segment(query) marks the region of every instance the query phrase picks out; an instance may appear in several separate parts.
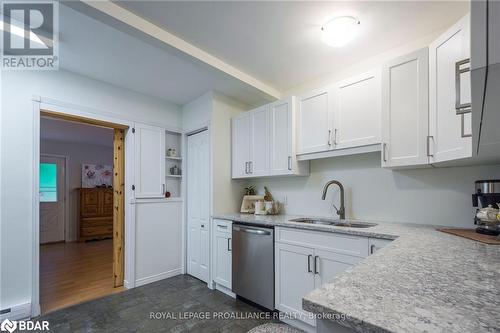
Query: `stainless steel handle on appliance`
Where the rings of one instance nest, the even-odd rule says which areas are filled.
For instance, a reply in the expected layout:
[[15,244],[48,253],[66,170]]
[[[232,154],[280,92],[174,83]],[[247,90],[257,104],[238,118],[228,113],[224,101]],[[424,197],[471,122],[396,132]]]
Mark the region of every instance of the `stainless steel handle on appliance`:
[[470,58],[465,59],[455,63],[455,100],[455,104],[456,114],[459,115],[466,114],[471,112],[471,103],[461,103],[461,80],[460,82],[461,75],[467,72],[470,72],[470,66],[467,68],[462,68],[463,65],[470,63]]
[[231,240],[233,239],[229,238],[226,240],[228,241],[227,244],[227,248],[228,252],[231,252],[232,250],[230,244],[231,246]]
[[315,256],[314,261],[314,274],[319,274],[319,267],[320,263],[319,261],[320,257],[319,256]]
[[387,162],[386,151],[387,144],[385,143],[383,143],[382,148],[382,156],[383,162]]
[[328,139],[327,143],[330,148],[332,144],[331,143],[331,130],[328,130]]
[[375,252],[375,248],[376,248],[374,244],[373,243],[370,247],[370,254],[376,253]]
[[337,133],[338,129],[336,128],[334,129],[333,144],[336,145],[337,145]]
[[427,156],[434,156],[433,151],[431,154],[431,149],[430,140],[431,138],[434,139],[433,136],[427,136]]
[[461,115],[461,137],[464,138],[468,137],[472,137],[472,134],[465,134],[465,122],[464,117],[465,119],[465,114],[461,114],[460,117]]
[[248,227],[242,228],[233,226],[233,230],[235,230],[247,233],[262,235],[269,235],[272,233],[269,231],[267,231],[259,229],[255,229],[247,228]]
[[288,156],[288,170],[292,170],[291,161],[291,156]]
[[312,255],[308,255],[307,266],[308,273],[312,273],[313,271],[311,269],[311,263]]

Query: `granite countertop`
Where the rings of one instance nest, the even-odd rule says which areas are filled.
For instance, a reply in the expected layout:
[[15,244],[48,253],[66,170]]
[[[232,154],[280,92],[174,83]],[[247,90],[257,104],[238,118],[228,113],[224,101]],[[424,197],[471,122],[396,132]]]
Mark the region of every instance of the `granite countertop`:
[[261,225],[283,226],[296,228],[343,233],[379,238],[394,239],[390,244],[344,272],[336,276],[333,280],[308,294],[303,300],[303,309],[318,314],[335,314],[344,315],[346,319],[338,323],[360,332],[500,332],[500,246],[488,245],[436,231],[434,226],[415,225],[379,222],[377,226],[365,229],[302,224],[287,221],[299,216],[282,215],[270,216],[255,216],[247,214],[226,214],[212,216],[217,218]]

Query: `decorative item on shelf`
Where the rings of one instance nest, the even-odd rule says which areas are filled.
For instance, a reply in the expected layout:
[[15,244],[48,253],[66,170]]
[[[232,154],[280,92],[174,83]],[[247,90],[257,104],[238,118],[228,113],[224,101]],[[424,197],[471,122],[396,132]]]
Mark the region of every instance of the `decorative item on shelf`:
[[170,175],[181,175],[181,169],[176,165],[175,165],[169,169],[170,173]]
[[171,192],[167,191],[165,193],[165,197],[168,198],[172,197],[171,196]]
[[264,186],[265,193],[264,196],[264,200],[267,201],[273,201],[273,199],[272,195],[266,186]]
[[255,202],[255,210],[254,214],[257,215],[267,215],[266,204],[267,203],[263,200],[259,200]]
[[245,188],[245,195],[254,195],[256,194],[255,189],[255,187],[251,185],[250,185],[246,187]]
[[248,213],[252,214],[255,213],[255,205],[258,200],[263,200],[265,196],[261,195],[244,195],[241,206],[240,211],[242,213]]
[[177,153],[175,148],[170,148],[168,149],[167,150],[166,155],[169,157],[177,157]]

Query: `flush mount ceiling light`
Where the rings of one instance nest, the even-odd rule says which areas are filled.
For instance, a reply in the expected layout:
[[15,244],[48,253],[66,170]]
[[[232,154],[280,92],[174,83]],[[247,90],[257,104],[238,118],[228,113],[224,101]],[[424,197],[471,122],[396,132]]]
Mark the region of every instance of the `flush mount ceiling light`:
[[360,21],[356,18],[352,16],[341,16],[334,18],[321,27],[322,33],[322,41],[326,44],[333,47],[340,47],[345,45],[353,39],[354,39],[357,34],[359,29]]

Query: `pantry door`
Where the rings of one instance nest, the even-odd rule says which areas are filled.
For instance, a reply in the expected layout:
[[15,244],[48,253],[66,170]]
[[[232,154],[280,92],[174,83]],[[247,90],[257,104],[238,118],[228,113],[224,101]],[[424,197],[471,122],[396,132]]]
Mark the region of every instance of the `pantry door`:
[[187,227],[188,231],[187,236],[187,273],[203,281],[207,282],[209,277],[209,272],[208,268],[209,262],[209,191],[210,168],[209,161],[209,141],[208,130],[205,130],[188,136],[187,141]]

